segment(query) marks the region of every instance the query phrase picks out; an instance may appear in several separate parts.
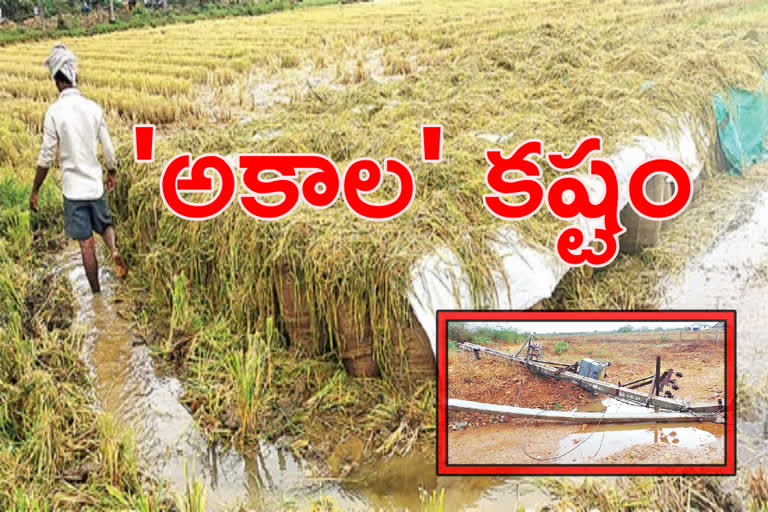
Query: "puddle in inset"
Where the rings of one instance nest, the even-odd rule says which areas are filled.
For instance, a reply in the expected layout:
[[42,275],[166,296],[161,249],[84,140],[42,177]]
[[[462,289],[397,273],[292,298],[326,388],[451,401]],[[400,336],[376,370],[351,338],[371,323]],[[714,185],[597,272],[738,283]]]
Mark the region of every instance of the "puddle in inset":
[[[663,443],[673,444],[682,448],[695,449],[704,444],[717,441],[724,442],[724,425],[709,422],[658,423],[611,424],[597,425],[586,424],[581,426],[582,431],[570,434],[560,440],[557,453],[566,454],[556,460],[560,464],[587,464],[599,462],[599,459],[610,456],[633,446]],[[656,409],[631,404],[612,398],[604,398],[576,408],[579,412],[660,412]]]

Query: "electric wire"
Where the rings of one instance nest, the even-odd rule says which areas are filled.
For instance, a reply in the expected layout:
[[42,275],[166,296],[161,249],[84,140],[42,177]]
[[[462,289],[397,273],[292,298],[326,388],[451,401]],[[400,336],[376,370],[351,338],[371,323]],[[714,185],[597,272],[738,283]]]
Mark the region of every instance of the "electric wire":
[[567,451],[563,453],[553,457],[544,458],[531,455],[526,449],[524,439],[526,429],[530,422],[546,411],[547,410],[543,410],[527,420],[522,429],[521,432],[520,446],[525,455],[532,459],[539,461],[546,461],[558,459],[570,453],[583,444],[594,434],[604,418],[607,412],[607,406],[601,417],[590,434],[580,442]]

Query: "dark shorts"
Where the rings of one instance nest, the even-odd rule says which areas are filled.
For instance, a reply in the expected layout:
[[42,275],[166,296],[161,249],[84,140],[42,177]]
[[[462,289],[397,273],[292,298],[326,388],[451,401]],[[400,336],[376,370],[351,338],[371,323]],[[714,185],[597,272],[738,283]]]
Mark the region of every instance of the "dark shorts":
[[77,240],[85,240],[91,237],[94,231],[99,234],[103,234],[107,227],[112,226],[112,217],[103,194],[101,198],[92,200],[71,200],[64,197],[64,221],[66,234],[71,238]]

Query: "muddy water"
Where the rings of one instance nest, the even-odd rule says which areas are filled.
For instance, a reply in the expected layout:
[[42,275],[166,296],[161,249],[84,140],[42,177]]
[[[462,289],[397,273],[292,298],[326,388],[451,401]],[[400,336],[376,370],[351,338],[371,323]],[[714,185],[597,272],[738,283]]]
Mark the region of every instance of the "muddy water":
[[[768,284],[765,273],[768,266],[768,192],[762,191],[749,202],[744,215],[735,221],[710,249],[701,254],[690,263],[680,279],[667,289],[664,307],[694,309],[737,309],[737,361],[739,377],[764,375],[768,367],[768,331],[765,327],[765,320],[768,316]],[[764,424],[768,423],[767,417],[765,421],[753,422],[739,421],[738,426],[738,464],[743,467],[766,462],[768,447],[763,434]]]
[[206,482],[209,510],[218,510],[239,504],[255,510],[272,510],[307,506],[319,497],[329,497],[344,510],[396,509],[421,510],[420,490],[445,489],[446,511],[471,510],[508,510],[512,504],[532,510],[550,499],[529,481],[491,478],[436,478],[434,459],[418,455],[379,461],[346,480],[340,481],[310,475],[308,465],[290,452],[268,443],[261,443],[259,451],[245,455],[210,444],[196,427],[193,418],[180,402],[182,386],[179,380],[158,370],[153,363],[150,350],[133,335],[129,323],[123,317],[115,294],[116,281],[110,269],[99,269],[102,294],[92,296],[82,268],[79,253],[74,249],[63,256],[58,269],[67,275],[77,298],[77,325],[85,334],[83,357],[92,372],[98,405],[134,431],[146,468],[169,483],[173,492],[181,492],[186,483],[185,464],[191,477]]
[[[676,445],[676,447],[694,450],[707,443],[724,442],[724,429],[722,425],[711,423],[694,424],[690,423],[672,424],[634,424],[630,426],[616,425],[599,426],[593,435],[591,430],[566,436],[559,443],[558,453],[563,453],[573,448],[571,452],[558,459],[559,464],[590,464],[598,462],[603,458],[619,453],[631,447],[664,444]],[[710,462],[722,464],[723,460]]]
[[[708,422],[687,422],[683,423],[666,423],[662,424],[650,423],[600,425],[595,429],[591,425],[582,432],[570,434],[560,440],[557,453],[569,453],[558,459],[558,463],[588,464],[617,453],[630,447],[642,445],[651,445],[663,443],[672,444],[680,448],[695,449],[704,444],[717,442],[724,443],[724,425]],[[630,412],[649,411],[645,407],[628,404],[612,398],[605,398],[578,408],[577,411],[592,412]]]
[[134,430],[147,468],[160,478],[167,480],[174,491],[182,490],[186,482],[185,464],[190,476],[206,482],[209,508],[215,511],[228,505],[243,504],[264,510],[290,494],[299,503],[312,494],[320,492],[354,508],[365,503],[356,493],[346,493],[337,483],[320,484],[306,477],[306,465],[287,451],[264,442],[259,450],[246,457],[232,450],[225,450],[210,444],[197,428],[192,417],[179,401],[182,391],[181,383],[172,376],[156,372],[148,346],[138,343],[127,321],[122,318],[115,300],[115,279],[109,270],[100,269],[101,295],[91,295],[78,252],[73,252],[65,258],[62,269],[68,276],[78,300],[77,324],[85,330],[84,357],[93,373],[95,390],[100,407]]
[[179,380],[155,372],[148,347],[138,343],[115,303],[115,281],[111,272],[100,269],[101,295],[91,294],[81,263],[79,253],[73,252],[66,256],[62,268],[67,274],[78,301],[77,325],[85,331],[86,341],[83,355],[94,377],[94,385],[99,405],[125,425],[133,429],[148,468],[157,476],[168,480],[173,489],[184,489],[186,464],[192,476],[205,479],[209,484],[209,501],[215,506],[227,502],[226,496],[244,496],[250,486],[246,461],[234,453],[221,451],[209,445],[195,426],[189,412],[178,402],[182,389]]

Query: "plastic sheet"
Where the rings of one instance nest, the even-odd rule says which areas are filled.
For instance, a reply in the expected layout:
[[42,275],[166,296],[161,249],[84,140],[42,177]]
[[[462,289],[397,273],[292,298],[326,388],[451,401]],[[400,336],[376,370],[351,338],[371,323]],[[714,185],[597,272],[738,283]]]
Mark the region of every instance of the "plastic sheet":
[[[442,309],[525,309],[550,296],[569,268],[556,257],[554,248],[523,242],[515,232],[514,223],[500,228],[492,247],[502,260],[502,268],[493,273],[494,290],[486,295],[492,299],[492,304],[475,304],[469,281],[456,254],[449,247],[440,247],[420,259],[411,269],[411,290],[408,296],[413,311],[427,335],[434,354],[436,343],[436,311]],[[683,120],[658,138],[641,136],[636,138],[633,144],[622,148],[608,158],[617,173],[620,187],[619,210],[629,202],[626,189],[631,173],[643,162],[656,158],[668,158],[681,163],[695,181],[703,168],[704,157],[697,150],[697,140],[703,143],[703,147],[709,147],[709,141],[702,126]],[[586,183],[593,201],[598,201],[605,192],[598,177],[597,182]],[[602,221],[583,221],[579,224],[592,234]]]
[[[768,152],[765,144],[765,140],[768,133],[768,99],[763,90],[749,91],[742,89],[731,89],[725,94],[716,94],[713,99],[713,106],[717,124],[718,135],[723,152],[730,166],[730,173],[735,174],[741,174],[750,166],[765,159]],[[768,73],[765,77],[768,83]]]

